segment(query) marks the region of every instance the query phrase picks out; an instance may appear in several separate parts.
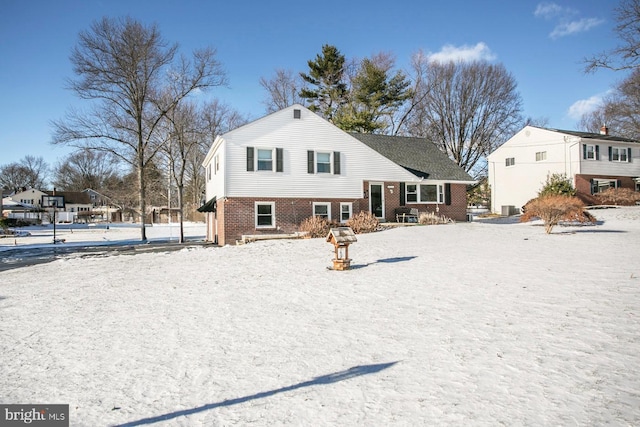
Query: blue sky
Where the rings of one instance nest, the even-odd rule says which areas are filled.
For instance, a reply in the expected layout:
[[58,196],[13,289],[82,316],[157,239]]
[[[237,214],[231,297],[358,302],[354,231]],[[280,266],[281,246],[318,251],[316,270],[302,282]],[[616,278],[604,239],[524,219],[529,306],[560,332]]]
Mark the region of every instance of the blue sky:
[[272,77],[277,68],[308,72],[307,62],[319,53],[323,44],[333,44],[348,58],[362,58],[381,52],[392,52],[399,68],[408,69],[412,55],[419,51],[442,58],[485,59],[503,64],[517,81],[526,117],[547,118],[549,127],[575,130],[582,111],[588,110],[625,75],[604,70],[591,74],[583,74],[582,58],[616,46],[612,8],[619,2],[610,0],[592,0],[543,2],[523,0],[449,0],[445,1],[411,0],[382,1],[376,0],[271,1],[167,0],[4,0],[0,16],[0,165],[18,161],[26,155],[42,156],[52,165],[69,153],[70,149],[51,145],[51,121],[62,118],[70,107],[88,105],[65,89],[65,79],[74,77],[69,60],[71,49],[76,45],[78,33],[103,16],[116,17],[130,16],[146,24],[156,23],[166,40],[179,43],[182,52],[189,54],[194,48],[213,46],[229,78],[229,87],[215,89],[206,96],[217,98],[244,114],[257,118],[265,114],[264,99],[266,94],[259,84],[260,77]]

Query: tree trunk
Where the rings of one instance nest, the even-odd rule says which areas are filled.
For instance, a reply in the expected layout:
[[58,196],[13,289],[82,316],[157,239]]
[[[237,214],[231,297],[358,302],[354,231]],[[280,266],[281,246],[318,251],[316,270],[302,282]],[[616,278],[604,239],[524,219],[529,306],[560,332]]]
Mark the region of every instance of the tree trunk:
[[139,197],[140,219],[141,225],[140,223],[141,241],[147,241],[145,225],[146,215],[146,204],[145,200],[146,194],[145,186],[144,167],[144,161],[141,147],[139,145],[138,160],[138,175]]
[[179,243],[184,243],[184,237],[183,214],[183,185],[178,185],[180,186],[177,186],[178,195],[179,221]]

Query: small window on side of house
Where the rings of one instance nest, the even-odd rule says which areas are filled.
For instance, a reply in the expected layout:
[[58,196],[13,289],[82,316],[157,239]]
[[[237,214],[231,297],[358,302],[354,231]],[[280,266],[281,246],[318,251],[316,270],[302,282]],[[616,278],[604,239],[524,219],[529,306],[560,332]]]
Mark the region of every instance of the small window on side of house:
[[351,217],[352,215],[352,203],[348,202],[342,202],[344,203],[340,203],[340,222],[343,223],[347,222]]
[[314,202],[313,205],[313,214],[314,218],[316,216],[324,218],[328,220],[331,220],[330,203],[320,202]]
[[515,164],[515,159],[514,157],[510,157],[505,159],[505,166],[507,167],[514,166]]
[[275,228],[275,202],[255,202],[255,224],[256,228]]
[[536,152],[536,162],[543,161],[547,159],[547,153],[546,151],[542,151],[540,152]]

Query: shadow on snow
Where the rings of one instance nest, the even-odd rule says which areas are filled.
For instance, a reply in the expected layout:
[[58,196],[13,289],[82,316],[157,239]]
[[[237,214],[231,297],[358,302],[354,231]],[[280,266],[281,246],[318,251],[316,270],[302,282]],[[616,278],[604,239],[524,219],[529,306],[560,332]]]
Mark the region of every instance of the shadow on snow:
[[373,264],[382,263],[393,263],[400,262],[409,261],[417,257],[415,256],[405,256],[403,257],[396,257],[381,259],[377,260],[374,262],[363,264],[356,264],[351,266],[350,269],[357,269],[366,267]]
[[217,408],[235,405],[258,399],[266,398],[276,394],[290,391],[305,387],[330,384],[350,379],[359,376],[377,373],[396,364],[397,362],[357,366],[346,370],[317,377],[307,381],[277,389],[271,390],[237,398],[208,404],[193,408],[171,412],[153,417],[146,418],[119,425],[116,427],[127,427],[151,424],[197,413]]

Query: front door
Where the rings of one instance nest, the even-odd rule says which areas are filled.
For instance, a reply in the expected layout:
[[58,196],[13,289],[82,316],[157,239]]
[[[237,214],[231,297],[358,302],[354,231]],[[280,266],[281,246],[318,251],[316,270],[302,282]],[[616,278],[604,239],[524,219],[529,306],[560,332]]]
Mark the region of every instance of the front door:
[[369,188],[370,200],[370,211],[378,218],[384,218],[384,200],[383,185],[379,184],[371,183]]

